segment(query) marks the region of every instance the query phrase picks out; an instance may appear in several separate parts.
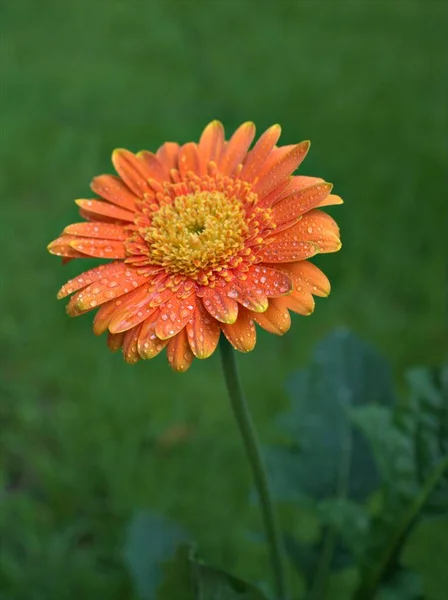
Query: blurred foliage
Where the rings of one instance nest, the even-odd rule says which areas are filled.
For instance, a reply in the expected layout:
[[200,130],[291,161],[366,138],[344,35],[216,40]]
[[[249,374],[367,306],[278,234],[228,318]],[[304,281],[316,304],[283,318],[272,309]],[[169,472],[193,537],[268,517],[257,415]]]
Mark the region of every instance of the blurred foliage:
[[[88,195],[88,183],[95,174],[111,172],[110,153],[116,146],[153,149],[167,139],[183,142],[196,138],[207,121],[220,117],[229,132],[245,119],[254,119],[260,131],[277,121],[282,124],[284,144],[310,138],[314,144],[301,172],[330,180],[347,204],[332,211],[341,225],[344,247],[339,255],[317,259],[334,284],[329,301],[319,301],[313,318],[294,318],[291,333],[281,339],[259,332],[256,351],[240,358],[245,386],[263,440],[275,438],[274,415],[285,406],[286,398],[280,393],[285,377],[306,359],[311,345],[333,327],[344,323],[387,353],[397,374],[412,364],[442,363],[448,336],[445,231],[448,213],[445,192],[447,155],[446,2],[434,0],[381,1],[363,0],[211,0],[101,0],[57,1],[3,0],[0,4],[1,115],[0,162],[2,276],[0,282],[0,600],[135,599],[121,550],[128,522],[136,509],[148,506],[184,524],[197,541],[208,561],[258,582],[266,571],[265,552],[252,544],[245,528],[258,526],[258,513],[247,501],[250,478],[221,382],[217,357],[195,364],[187,375],[172,375],[163,357],[131,368],[105,349],[105,340],[91,335],[91,318],[69,319],[55,297],[58,287],[85,267],[75,261],[63,268],[45,250],[46,244],[78,216],[72,199]],[[437,421],[420,422],[417,446],[423,481],[440,451],[431,429]],[[321,517],[305,510],[287,515],[288,523],[305,538],[321,527]],[[350,567],[331,576],[334,589],[342,589],[354,579]],[[442,488],[430,514],[436,517],[444,498]],[[341,506],[339,518],[354,506]]]
[[[439,369],[418,368],[409,372],[410,398],[401,404],[395,401],[387,363],[373,348],[346,330],[339,330],[329,335],[318,345],[309,366],[295,374],[288,386],[292,407],[277,419],[288,440],[274,450],[269,448],[266,455],[276,498],[281,503],[291,503],[295,514],[300,516],[305,509],[313,513],[318,525],[314,538],[303,539],[291,521],[284,537],[286,551],[304,585],[293,593],[292,600],[421,600],[424,588],[426,600],[443,600],[447,588],[446,559],[448,547],[448,462],[446,416],[448,408],[447,364]],[[173,592],[156,595],[154,586],[142,596],[146,600],[166,600],[176,597],[194,600],[261,598],[255,589],[209,567],[197,571],[186,550],[180,550],[159,589]],[[135,551],[127,554],[137,585],[142,590],[142,581],[157,581],[153,569],[134,571],[135,564],[142,564],[141,557],[166,559],[165,546],[159,542],[165,527],[171,555],[175,553],[172,544],[173,525],[149,518],[141,527],[136,516],[138,540],[131,533],[126,544]],[[427,449],[439,449],[423,461],[419,452],[423,430]],[[173,584],[179,586],[179,593],[174,594]],[[360,450],[360,439],[367,444]]]

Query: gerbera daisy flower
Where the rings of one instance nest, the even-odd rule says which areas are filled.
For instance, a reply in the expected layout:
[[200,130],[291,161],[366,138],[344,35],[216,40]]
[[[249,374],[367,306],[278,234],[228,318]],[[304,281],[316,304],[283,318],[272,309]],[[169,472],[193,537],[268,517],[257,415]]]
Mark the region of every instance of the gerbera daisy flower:
[[65,284],[59,292],[58,299],[72,295],[67,307],[68,315],[75,316],[97,309],[93,326],[95,334],[108,333],[108,347],[114,351],[122,348],[126,362],[153,358],[166,347],[169,362],[175,370],[186,371],[194,357],[205,359],[214,352],[222,333],[238,351],[247,352],[254,348],[256,341],[255,323],[269,332],[282,335],[290,328],[290,311],[308,316],[314,309],[313,295],[327,296],[331,288],[327,277],[307,259],[319,253],[336,252],[341,246],[337,224],[321,207],[343,202],[338,196],[331,194],[332,185],[319,178],[292,175],[306,156],[309,146],[307,141],[295,145],[277,146],[281,129],[277,124],[265,131],[250,150],[256,129],[252,122],[243,123],[227,142],[222,124],[214,120],[204,130],[198,143],[164,143],[156,152],[142,151],[136,154],[124,149],[114,150],[112,161],[118,175],[101,175],[92,179],[91,188],[98,198],[77,200],[83,222],[70,225],[47,247],[51,253],[63,257],[64,262],[76,258],[97,257],[112,261],[85,272]]

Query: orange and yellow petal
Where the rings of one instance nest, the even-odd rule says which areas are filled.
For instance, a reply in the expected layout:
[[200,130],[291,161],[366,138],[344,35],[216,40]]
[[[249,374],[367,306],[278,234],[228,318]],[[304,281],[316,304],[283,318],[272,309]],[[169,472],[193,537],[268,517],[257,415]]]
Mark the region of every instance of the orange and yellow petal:
[[69,235],[73,235],[81,237],[87,237],[96,238],[104,240],[125,240],[127,236],[123,227],[124,226],[101,222],[94,222],[90,221],[88,222],[82,222],[69,225],[65,228],[63,233]]
[[238,314],[238,303],[233,299],[227,296],[222,290],[215,288],[207,288],[203,295],[203,301],[205,308],[210,314],[214,318],[223,323],[231,324],[236,321]]
[[90,186],[93,192],[102,198],[121,208],[134,212],[136,208],[136,203],[139,199],[137,195],[133,194],[120,178],[113,175],[101,175],[94,178],[91,183]]
[[255,347],[256,341],[256,331],[252,312],[243,308],[240,308],[237,321],[233,324],[221,324],[221,328],[227,339],[235,349],[241,352],[249,352]]
[[122,333],[116,334],[109,333],[107,339],[107,345],[110,351],[113,352],[117,352],[121,347],[122,349],[123,341],[126,333]]
[[215,120],[206,126],[200,138],[199,145],[199,150],[201,157],[206,165],[210,161],[218,162],[224,149],[224,128],[221,122]]
[[141,328],[141,325],[127,331],[124,335],[122,347],[123,353],[124,358],[127,363],[131,364],[135,364],[140,360],[140,356],[138,350],[138,339]]
[[151,178],[151,173],[146,167],[143,160],[131,152],[125,149],[115,149],[112,155],[112,162],[117,173],[130,190],[141,199],[148,193],[153,193],[148,183],[148,178]]
[[197,298],[195,309],[191,318],[186,327],[187,335],[190,347],[193,353],[197,358],[202,359],[208,358],[215,350],[219,341],[220,331],[220,327],[218,323],[205,309],[200,298]]
[[190,366],[194,357],[189,344],[185,327],[181,332],[169,340],[167,347],[167,357],[170,365],[175,371],[182,372],[186,371]]
[[307,154],[310,144],[308,140],[292,147],[289,151],[272,161],[272,165],[269,161],[260,177],[253,187],[254,191],[262,198],[271,192],[296,170]]
[[80,208],[80,214],[90,220],[122,221],[128,223],[134,222],[134,213],[130,211],[101,200],[79,199],[75,201]]
[[185,299],[181,299],[173,295],[170,299],[160,307],[160,311],[155,326],[155,332],[158,338],[162,340],[171,338],[179,333],[186,325],[193,315],[195,306],[195,300],[191,296]]
[[157,337],[155,333],[155,324],[160,309],[157,309],[154,318],[149,318],[143,322],[139,335],[138,344],[138,351],[142,359],[151,359],[158,355],[166,346],[170,340],[168,339],[162,340]]
[[271,299],[269,302],[269,308],[263,313],[255,313],[253,316],[255,322],[268,332],[277,335],[283,335],[290,329],[291,323],[290,315],[288,309],[279,302],[278,299]]
[[251,122],[246,122],[237,129],[232,136],[226,146],[223,154],[218,164],[220,173],[227,175],[232,175],[236,168],[243,160],[255,136],[255,125]]
[[272,217],[277,226],[275,230],[277,234],[282,230],[292,225],[300,219],[303,214],[319,205],[330,193],[333,185],[329,183],[320,183],[302,190],[284,198],[275,204],[272,208]]
[[255,144],[253,149],[248,154],[243,166],[240,177],[248,182],[252,182],[257,177],[267,158],[275,146],[281,134],[281,129],[280,125],[274,125],[263,133]]

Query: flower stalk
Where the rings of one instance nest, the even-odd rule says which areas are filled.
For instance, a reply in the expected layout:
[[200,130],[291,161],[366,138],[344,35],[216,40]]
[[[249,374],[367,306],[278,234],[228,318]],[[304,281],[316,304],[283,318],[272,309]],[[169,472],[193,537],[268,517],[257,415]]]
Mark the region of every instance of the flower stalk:
[[222,335],[219,344],[225,381],[232,407],[241,435],[246,453],[251,469],[259,499],[270,552],[270,557],[277,600],[288,600],[286,573],[286,564],[285,555],[280,533],[280,528],[269,485],[266,469],[263,462],[256,430],[240,384],[233,347]]

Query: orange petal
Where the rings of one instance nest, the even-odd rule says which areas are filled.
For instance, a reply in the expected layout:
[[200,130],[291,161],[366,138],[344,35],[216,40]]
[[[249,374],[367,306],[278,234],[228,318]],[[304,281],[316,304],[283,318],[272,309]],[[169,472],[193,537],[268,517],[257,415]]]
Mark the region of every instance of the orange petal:
[[302,261],[293,263],[279,265],[280,268],[289,274],[292,279],[295,289],[299,291],[303,289],[317,296],[327,297],[332,289],[329,281],[325,274],[315,265],[308,261]]
[[278,306],[291,310],[304,316],[309,316],[314,311],[315,303],[313,296],[310,293],[303,289],[299,290],[295,290],[289,295],[278,299]]
[[305,214],[300,221],[287,231],[294,229],[294,234],[301,240],[313,243],[319,248],[319,252],[323,253],[339,251],[341,244],[339,237],[339,229],[333,218],[329,215],[319,210],[315,209]]
[[197,358],[202,359],[208,358],[215,350],[219,341],[220,331],[218,323],[205,309],[201,299],[197,298],[195,308],[192,316],[186,327],[189,344],[193,353]]
[[79,293],[76,302],[77,309],[83,311],[100,305],[108,301],[128,293],[137,288],[145,282],[146,278],[137,274],[129,269],[124,272],[107,278],[104,278],[90,285]]
[[149,359],[153,358],[159,354],[167,344],[169,340],[160,340],[155,333],[155,324],[160,310],[156,308],[156,312],[142,323],[142,327],[140,331],[138,342],[138,351],[142,359]]
[[124,245],[122,241],[97,239],[93,238],[76,238],[69,243],[71,247],[89,256],[99,258],[119,259],[127,257]]
[[237,129],[230,139],[218,164],[220,172],[225,175],[232,175],[235,169],[244,159],[251,144],[255,136],[255,125],[251,122],[246,122]]
[[254,146],[254,147],[248,154],[241,172],[241,178],[249,182],[253,181],[260,172],[267,157],[275,146],[281,134],[281,127],[278,125],[274,125],[264,132],[260,137]]
[[189,368],[194,357],[189,345],[185,328],[181,332],[169,340],[167,347],[167,355],[170,366],[176,371],[183,372]]
[[224,145],[224,127],[219,121],[215,120],[206,126],[200,138],[199,145],[199,150],[201,157],[205,164],[212,160],[218,162],[222,153]]
[[123,355],[126,362],[130,364],[135,364],[140,360],[140,356],[138,352],[138,342],[139,334],[141,329],[141,325],[127,331],[126,332],[123,339]]
[[115,149],[112,155],[112,162],[118,174],[131,191],[140,198],[143,198],[146,193],[152,193],[150,186],[148,184],[147,180],[151,175],[143,161],[138,158],[135,154],[125,149]]
[[93,192],[112,203],[125,209],[132,211],[134,211],[136,206],[136,202],[139,198],[131,192],[127,186],[122,182],[120,178],[113,175],[102,175],[94,178],[90,185]]
[[134,213],[119,207],[112,205],[107,202],[99,200],[78,199],[74,202],[82,209],[83,213],[97,219],[102,216],[106,217],[113,220],[119,220],[129,222],[133,222],[134,218]]
[[207,288],[204,293],[203,298],[203,302],[206,309],[214,318],[221,322],[231,324],[236,321],[238,314],[238,305],[236,301],[228,297],[221,291],[219,291],[215,288]]
[[259,199],[257,205],[261,207],[271,207],[275,203],[282,198],[290,194],[288,192],[291,178],[287,178],[278,186],[270,193],[262,199]]
[[261,265],[257,265],[250,270],[248,274],[247,284],[257,291],[260,290],[266,297],[271,298],[279,297],[288,294],[292,291],[292,283],[290,278],[284,271]]
[[284,198],[275,204],[272,209],[272,217],[277,226],[274,235],[283,229],[291,226],[305,213],[315,207],[328,196],[332,188],[332,184],[327,183],[319,184],[309,187]]
[[159,181],[164,181],[169,179],[169,172],[161,163],[156,155],[152,152],[144,150],[137,153],[137,158],[144,163],[145,167],[145,173],[146,179],[155,179]]
[[69,225],[64,230],[64,234],[66,234],[84,237],[100,238],[104,240],[123,240],[127,237],[122,226],[103,222],[82,222]]
[[180,299],[173,295],[170,299],[161,306],[159,315],[155,325],[155,332],[158,338],[162,340],[171,338],[182,330],[191,318],[194,311],[195,305],[194,298]]
[[177,169],[178,163],[178,155],[180,147],[178,143],[172,142],[166,142],[157,150],[156,155],[159,160],[163,165],[168,172],[172,169]]
[[343,204],[343,200],[340,196],[331,194],[328,196],[320,202],[317,206],[322,207],[324,206],[337,205]]
[[151,286],[143,285],[128,294],[122,301],[120,305],[116,307],[114,314],[109,323],[109,330],[113,333],[118,333],[129,330],[150,317],[157,309],[150,306],[151,292]]
[[[187,173],[191,171],[196,174],[200,174],[202,172],[201,169],[200,159],[197,146],[195,143],[191,142],[182,146],[179,153],[178,162],[178,166],[181,176],[185,177]],[[203,171],[205,174],[205,164]]]
[[104,333],[108,328],[111,320],[114,314],[117,309],[117,300],[113,300],[101,305],[99,309],[95,315],[93,323],[93,331],[96,335],[100,335]]
[[221,324],[221,328],[225,336],[235,349],[241,352],[249,352],[255,347],[256,339],[256,332],[252,313],[244,308],[240,308],[237,321],[233,324]]
[[291,325],[291,320],[289,312],[286,308],[277,302],[277,299],[270,299],[268,309],[263,313],[255,313],[253,316],[254,320],[264,329],[270,333],[281,335],[285,334],[289,329]]
[[325,183],[325,180],[321,178],[307,176],[303,176],[299,175],[300,176],[292,176],[291,180],[287,190],[285,196],[302,190],[311,186],[315,185],[319,183]]
[[75,236],[67,235],[62,235],[54,240],[47,246],[47,250],[52,254],[57,256],[61,256],[67,258],[86,258],[86,255],[76,250],[71,246],[71,242],[75,239]]
[[93,283],[107,277],[110,277],[119,273],[124,273],[128,268],[121,262],[117,262],[119,261],[99,266],[85,272],[75,278],[68,281],[59,291],[57,297],[59,299],[63,298],[72,293],[84,288]]
[[280,263],[284,263],[303,260],[312,257],[320,251],[317,245],[309,242],[299,241],[298,236],[286,238],[280,237],[285,233],[289,233],[294,227],[281,232],[277,238],[272,238],[274,241],[260,251],[259,257],[263,262]]
[[284,155],[280,155],[277,161],[264,172],[254,186],[254,191],[262,198],[268,194],[278,186],[296,170],[307,154],[310,144],[307,140],[296,145]]
[[255,288],[250,278],[246,274],[246,280],[242,281],[236,279],[229,284],[227,295],[251,311],[260,312],[264,312],[268,306],[268,300],[263,290],[259,288]]
[[113,352],[115,352],[119,350],[122,346],[125,334],[124,333],[114,334],[109,333],[107,339],[107,345],[109,349]]

